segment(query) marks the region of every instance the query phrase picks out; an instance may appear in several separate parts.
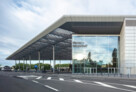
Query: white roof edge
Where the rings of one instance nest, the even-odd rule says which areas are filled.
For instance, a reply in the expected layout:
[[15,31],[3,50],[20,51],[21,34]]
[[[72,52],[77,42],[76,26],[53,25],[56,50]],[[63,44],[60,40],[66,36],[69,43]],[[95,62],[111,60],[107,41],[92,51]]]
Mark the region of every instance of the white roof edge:
[[[33,43],[38,40],[42,37],[49,33],[55,29],[57,29],[54,27],[58,25],[55,25],[59,23],[57,22],[61,22],[63,24],[64,21],[60,21],[60,20],[64,20],[64,17],[62,17],[48,27],[44,30],[31,40],[29,41],[17,50],[14,52],[12,53],[14,54],[12,54],[5,59],[7,59],[11,57],[25,48]],[[51,31],[51,29],[52,29],[52,30]]]
[[102,21],[109,22],[107,21],[111,22],[109,21],[113,22],[116,21],[116,22],[118,21],[123,22],[124,20],[124,18],[129,18],[133,17],[131,18],[136,18],[136,16],[132,15],[112,15],[114,16],[110,15],[65,15],[63,16],[51,25],[48,27],[43,31],[31,40],[25,44],[20,48],[17,50],[12,54],[5,59],[8,59],[19,52],[25,48],[29,46],[33,43],[49,33],[57,28],[66,22],[81,22],[79,21],[85,22],[89,22],[93,21],[91,22],[95,21],[93,22],[97,21],[101,21],[102,23]]

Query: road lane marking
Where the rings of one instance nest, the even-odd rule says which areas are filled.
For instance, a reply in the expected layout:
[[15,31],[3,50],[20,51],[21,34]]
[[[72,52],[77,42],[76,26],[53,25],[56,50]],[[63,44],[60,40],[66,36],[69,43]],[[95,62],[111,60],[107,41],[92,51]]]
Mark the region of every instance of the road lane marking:
[[60,81],[64,81],[64,79],[63,78],[59,78]]
[[32,78],[33,77],[37,77],[39,76],[31,75],[24,76],[20,75],[22,76],[16,76],[24,79]]
[[51,89],[55,91],[59,91],[59,90],[47,85],[43,85],[46,87]]
[[105,87],[116,88],[116,87],[110,85],[100,82],[96,82],[98,81],[94,82],[95,83],[96,83]]
[[123,84],[112,83],[106,82],[104,83],[110,84],[119,85],[128,87],[132,88],[136,88],[136,86]]
[[40,82],[33,80],[32,79],[33,82],[38,83]]
[[[121,84],[115,83],[103,82],[109,84],[119,85],[123,86],[127,84]],[[131,86],[133,86],[132,84]],[[94,82],[94,81],[93,80],[93,82]],[[136,86],[135,85],[135,87],[136,87]]]
[[43,77],[41,76],[39,77],[35,78],[37,79],[41,79]]
[[[114,89],[121,90],[129,92],[136,92],[136,91],[132,90],[131,90],[120,88],[115,87]],[[90,83],[82,82],[81,80],[82,85],[83,84],[89,85],[88,84],[90,85],[101,86],[103,85],[93,84],[95,83]],[[64,80],[67,82],[74,82],[76,81],[72,81]],[[56,81],[61,81],[59,80],[53,80]],[[92,81],[95,82],[97,81]],[[112,84],[114,84],[113,82]],[[108,82],[108,84],[109,84],[109,83]]]
[[51,89],[55,91],[59,91],[59,90],[52,87],[48,85],[44,85],[44,84],[37,82],[39,81],[31,80],[35,83],[37,83],[46,87]]
[[132,88],[135,88],[136,90],[136,86],[130,85],[122,85],[124,86]]
[[80,83],[84,83],[82,81],[74,79],[74,81]]
[[112,88],[125,91],[132,92],[136,92],[136,91],[132,90],[131,90],[120,88],[115,87],[101,82],[97,82],[97,81],[94,83],[100,84],[102,86]]
[[51,77],[48,77],[47,80],[51,80]]
[[17,76],[17,77],[25,79],[28,79],[28,77],[24,76]]
[[22,76],[24,75],[20,76],[17,77],[37,77],[39,76],[31,75]]

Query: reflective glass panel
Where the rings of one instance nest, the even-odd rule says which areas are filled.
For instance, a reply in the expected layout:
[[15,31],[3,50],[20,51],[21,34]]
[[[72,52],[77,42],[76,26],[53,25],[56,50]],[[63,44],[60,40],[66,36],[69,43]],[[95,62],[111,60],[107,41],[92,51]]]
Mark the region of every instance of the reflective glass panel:
[[[112,69],[118,68],[119,52],[119,36],[102,36],[82,35],[73,35],[72,38],[72,50],[73,68],[73,73],[84,73],[105,72],[109,72],[109,67],[112,71]],[[116,72],[118,71],[113,71]]]

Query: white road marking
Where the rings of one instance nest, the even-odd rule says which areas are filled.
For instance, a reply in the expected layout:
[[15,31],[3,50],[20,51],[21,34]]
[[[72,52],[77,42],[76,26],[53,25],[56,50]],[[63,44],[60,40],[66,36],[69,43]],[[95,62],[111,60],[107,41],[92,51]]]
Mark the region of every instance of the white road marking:
[[24,76],[16,76],[24,79],[28,79],[28,77]]
[[136,88],[136,86],[130,85],[122,85],[124,86],[132,88]]
[[[76,81],[76,82],[79,82],[83,84],[87,84],[88,85],[89,84],[89,85],[102,86],[102,85],[94,84],[94,83],[86,83],[79,80],[69,81],[66,80],[66,82],[73,82]],[[123,89],[123,88],[112,87],[113,88],[119,90],[127,91],[127,92],[136,92],[136,91],[133,90]],[[116,83],[108,83],[108,84],[116,84],[117,85]],[[41,83],[38,83],[45,86],[44,84]],[[60,80],[54,80],[54,81],[60,81]],[[96,81],[93,81],[93,82],[96,82]],[[107,84],[106,84],[107,87]],[[118,84],[121,85],[121,84]],[[108,87],[111,88],[111,87]],[[110,85],[110,86],[112,86]],[[50,79],[50,78],[49,78]]]
[[43,77],[41,76],[39,77],[35,78],[37,79],[41,79]]
[[25,76],[16,76],[24,79],[27,79],[31,77],[37,77],[39,76],[32,75],[29,75]]
[[100,82],[96,82],[98,81],[94,82],[95,83],[99,84],[105,87],[116,88],[116,87],[110,85]]
[[33,82],[38,83],[40,82],[33,80],[32,79]]
[[59,78],[60,81],[64,81],[64,79],[63,78]]
[[136,91],[132,90],[131,90],[120,88],[115,87],[101,82],[94,82],[101,85],[102,86],[112,88],[125,91],[132,92],[136,92]]
[[48,77],[47,80],[51,80],[51,77]]
[[74,79],[74,81],[80,83],[84,83],[82,81]]
[[46,87],[51,89],[55,91],[59,91],[59,90],[47,85],[43,85]]
[[59,91],[59,90],[47,85],[45,85],[41,83],[37,82],[39,81],[31,80],[35,83],[39,83],[40,85],[44,85],[46,87],[51,89],[55,91]]

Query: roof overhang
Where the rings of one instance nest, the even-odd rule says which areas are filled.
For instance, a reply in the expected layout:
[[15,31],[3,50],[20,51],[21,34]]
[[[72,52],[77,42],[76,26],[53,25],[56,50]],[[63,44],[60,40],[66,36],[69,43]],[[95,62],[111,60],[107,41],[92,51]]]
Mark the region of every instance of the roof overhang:
[[38,60],[38,53],[36,52],[40,51],[41,55],[41,59],[49,60],[52,59],[52,54],[53,56],[52,50],[52,46],[55,45],[55,59],[58,60],[71,60],[72,58],[72,51],[71,42],[72,34],[120,34],[121,29],[125,18],[136,18],[136,16],[64,16],[50,26],[38,35],[23,46],[8,57],[5,59],[10,60],[17,60],[30,59],[30,55],[32,60]]

